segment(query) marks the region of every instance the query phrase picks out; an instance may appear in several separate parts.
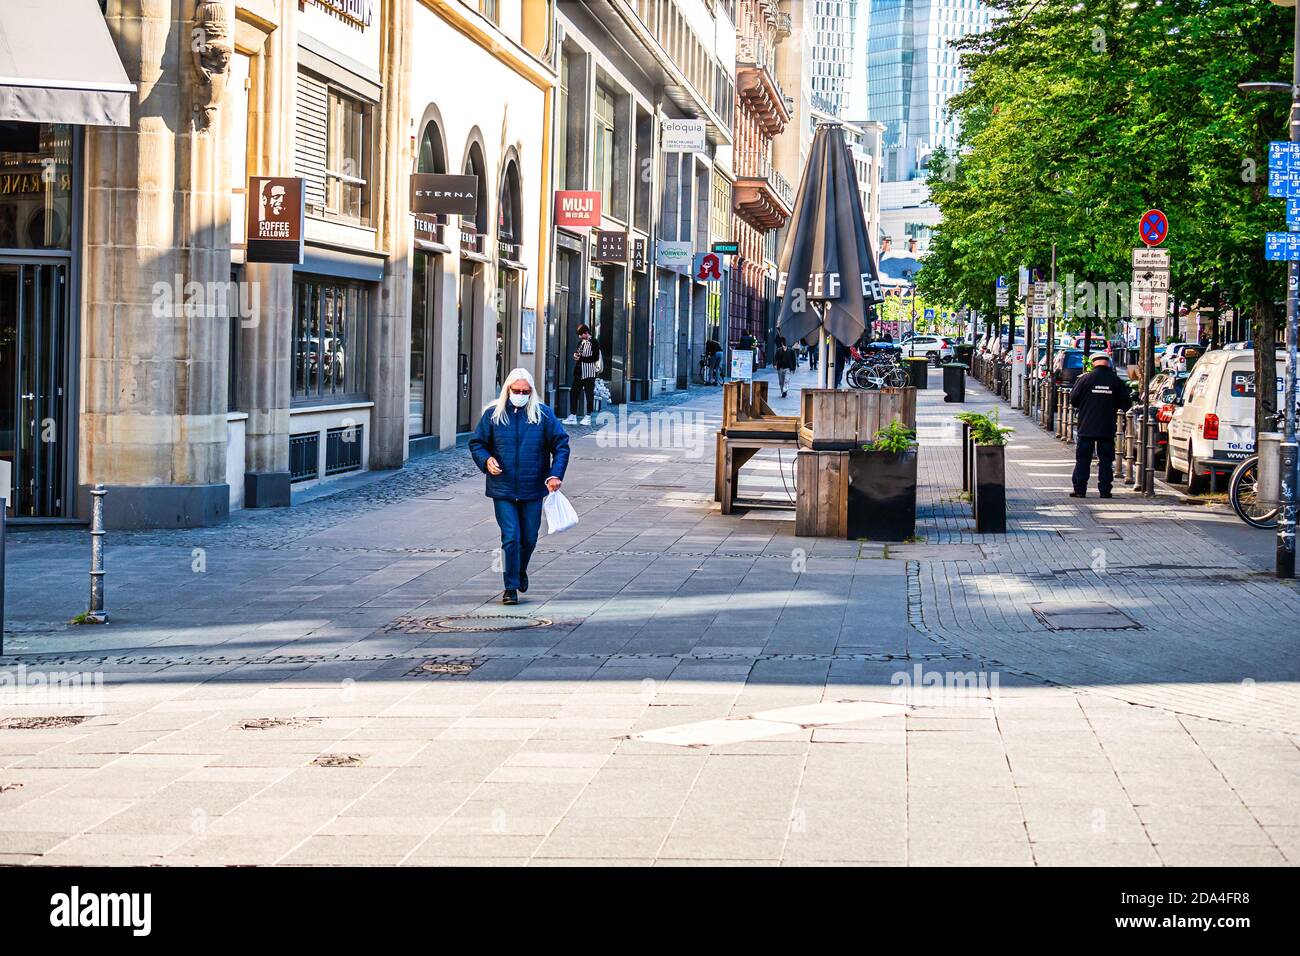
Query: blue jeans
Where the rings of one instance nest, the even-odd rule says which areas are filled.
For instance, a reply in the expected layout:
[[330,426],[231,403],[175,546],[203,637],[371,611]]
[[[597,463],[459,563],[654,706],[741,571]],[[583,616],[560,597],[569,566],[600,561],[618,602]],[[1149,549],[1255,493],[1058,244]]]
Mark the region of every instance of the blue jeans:
[[495,516],[501,532],[503,563],[504,589],[519,589],[521,575],[526,574],[529,561],[535,548],[540,527],[543,499],[524,501],[494,498]]

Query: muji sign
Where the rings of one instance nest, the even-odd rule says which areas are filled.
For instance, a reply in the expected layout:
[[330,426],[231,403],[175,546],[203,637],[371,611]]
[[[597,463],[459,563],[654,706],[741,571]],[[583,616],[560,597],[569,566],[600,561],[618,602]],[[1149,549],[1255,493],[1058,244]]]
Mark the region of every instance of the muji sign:
[[599,227],[601,220],[601,197],[598,191],[557,191],[556,198],[555,222],[557,226],[578,227]]

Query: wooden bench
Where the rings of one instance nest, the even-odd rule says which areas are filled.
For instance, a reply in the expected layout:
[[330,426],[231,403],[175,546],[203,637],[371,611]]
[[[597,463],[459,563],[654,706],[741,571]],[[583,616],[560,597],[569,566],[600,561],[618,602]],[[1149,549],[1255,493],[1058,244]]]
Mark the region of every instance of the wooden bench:
[[722,504],[722,514],[730,514],[734,506],[740,468],[764,448],[782,448],[797,449],[799,417],[777,415],[767,403],[768,383],[764,381],[742,382],[727,382],[723,387],[723,405],[722,426],[716,438],[715,481],[715,499]]

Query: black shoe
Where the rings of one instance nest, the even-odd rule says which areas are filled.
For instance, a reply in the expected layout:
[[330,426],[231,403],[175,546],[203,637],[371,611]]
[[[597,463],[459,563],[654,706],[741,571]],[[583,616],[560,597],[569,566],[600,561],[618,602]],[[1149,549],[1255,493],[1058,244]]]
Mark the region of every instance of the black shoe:
[[521,573],[519,591],[526,593],[529,588],[529,581],[526,573]]
[[1069,496],[1072,498],[1085,498],[1087,493],[1083,492],[1071,492]]
[[1108,499],[1114,497],[1110,491],[1099,492],[1099,497],[1104,499]]
[[505,589],[502,596],[501,603],[504,605],[518,605],[518,597],[516,589]]

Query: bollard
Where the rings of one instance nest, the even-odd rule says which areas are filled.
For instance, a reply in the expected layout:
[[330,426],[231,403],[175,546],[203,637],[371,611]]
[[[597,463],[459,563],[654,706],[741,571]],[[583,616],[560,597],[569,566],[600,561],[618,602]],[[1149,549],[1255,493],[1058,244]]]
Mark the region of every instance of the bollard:
[[102,484],[96,484],[90,493],[92,497],[92,515],[91,524],[92,548],[90,578],[90,606],[86,617],[98,623],[106,623],[107,615],[104,609],[104,589],[103,585],[104,561],[103,539],[104,533],[103,498],[107,492]]

